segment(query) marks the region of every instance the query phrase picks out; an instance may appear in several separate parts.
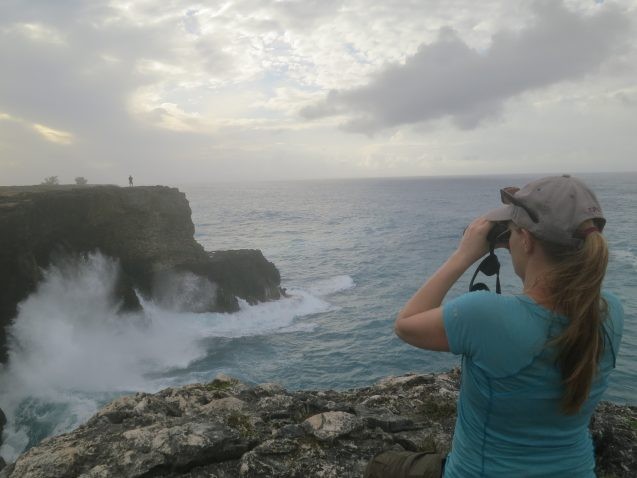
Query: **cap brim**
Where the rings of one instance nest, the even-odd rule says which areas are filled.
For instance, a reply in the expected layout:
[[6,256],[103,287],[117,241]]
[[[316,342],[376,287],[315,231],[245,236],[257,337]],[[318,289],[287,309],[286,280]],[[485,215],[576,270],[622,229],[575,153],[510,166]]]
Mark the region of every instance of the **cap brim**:
[[487,213],[483,217],[488,220],[496,222],[513,220],[512,219],[514,206],[510,205],[506,205],[499,208],[493,210]]

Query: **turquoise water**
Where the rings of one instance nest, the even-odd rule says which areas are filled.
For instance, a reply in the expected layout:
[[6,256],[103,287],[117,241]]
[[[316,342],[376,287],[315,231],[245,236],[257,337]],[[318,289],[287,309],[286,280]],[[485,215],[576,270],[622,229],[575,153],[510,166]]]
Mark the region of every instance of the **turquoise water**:
[[[499,204],[499,187],[523,184],[534,178],[522,176],[340,180],[179,186],[191,203],[196,239],[208,250],[259,248],[278,268],[291,298],[255,306],[244,305],[236,314],[195,314],[163,309],[153,302],[144,302],[144,313],[118,317],[107,292],[116,277],[117,263],[98,254],[76,264],[74,275],[51,269],[39,290],[23,303],[11,332],[11,357],[8,366],[0,370],[0,406],[10,419],[0,454],[8,460],[45,437],[75,428],[115,396],[136,391],[156,391],[166,387],[211,379],[220,371],[252,383],[275,381],[290,389],[311,388],[342,389],[367,385],[386,375],[446,370],[460,363],[454,355],[413,349],[395,337],[391,329],[397,311],[429,275],[445,260],[455,247],[465,226],[475,217]],[[626,310],[624,341],[606,399],[637,404],[637,246],[633,239],[637,229],[633,216],[637,200],[637,173],[582,176],[597,192],[608,220],[605,232],[611,247],[611,259],[605,285],[622,299]],[[501,277],[504,293],[518,293],[521,287],[505,250],[498,254],[503,266]],[[468,290],[469,272],[450,290],[450,298]]]

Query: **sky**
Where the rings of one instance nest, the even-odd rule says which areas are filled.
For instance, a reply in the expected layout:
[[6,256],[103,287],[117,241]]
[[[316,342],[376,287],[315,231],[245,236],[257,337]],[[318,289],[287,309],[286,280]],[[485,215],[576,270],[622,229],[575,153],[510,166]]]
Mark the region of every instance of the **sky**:
[[81,175],[91,183],[126,184],[131,174],[137,184],[176,184],[224,181],[449,175],[635,171],[637,144],[637,0],[300,0],[237,0],[196,2],[175,0],[0,0],[0,185],[38,184],[51,175],[68,185]]

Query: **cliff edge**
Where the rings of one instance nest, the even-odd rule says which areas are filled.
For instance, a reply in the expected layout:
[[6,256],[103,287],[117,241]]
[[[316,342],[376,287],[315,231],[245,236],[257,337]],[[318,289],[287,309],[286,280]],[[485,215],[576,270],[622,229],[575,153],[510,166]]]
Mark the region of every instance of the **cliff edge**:
[[[456,370],[449,373],[389,377],[370,387],[343,391],[302,391],[290,392],[275,384],[263,384],[251,387],[227,376],[219,376],[213,382],[166,389],[156,394],[141,393],[116,399],[73,432],[48,439],[31,449],[0,471],[0,478],[72,478],[143,477],[186,478],[275,477],[279,478],[306,477],[341,478],[362,476],[366,464],[373,455],[385,449],[449,452],[455,417],[460,373]],[[590,425],[595,445],[598,477],[637,477],[637,409],[601,402]]]
[[32,187],[0,187],[0,362],[6,362],[6,327],[16,317],[18,304],[36,289],[44,268],[70,257],[98,251],[119,261],[120,272],[113,298],[123,311],[140,309],[137,292],[150,299],[166,300],[166,288],[169,284],[173,291],[194,282],[200,294],[191,300],[169,305],[188,311],[201,312],[207,311],[230,312],[238,309],[238,298],[254,303],[276,299],[281,296],[280,275],[275,266],[266,260],[259,250],[207,252],[195,240],[190,206],[184,194],[177,189],[162,186],[123,188],[115,186],[36,186]]

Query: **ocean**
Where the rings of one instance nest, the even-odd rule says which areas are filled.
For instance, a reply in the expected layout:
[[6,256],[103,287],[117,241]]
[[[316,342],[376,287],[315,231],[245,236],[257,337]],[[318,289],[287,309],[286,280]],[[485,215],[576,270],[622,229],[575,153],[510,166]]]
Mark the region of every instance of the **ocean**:
[[[526,184],[535,176],[494,176],[330,180],[179,185],[191,204],[196,239],[207,250],[258,249],[278,267],[289,298],[253,306],[243,303],[239,312],[232,314],[177,313],[145,301],[143,313],[118,318],[107,292],[117,273],[117,263],[98,254],[77,263],[73,275],[51,268],[40,288],[21,305],[19,316],[11,330],[11,360],[0,372],[0,405],[9,419],[0,453],[8,462],[44,438],[77,427],[108,401],[122,394],[212,380],[220,371],[249,383],[277,382],[289,389],[344,389],[368,385],[387,375],[447,370],[460,364],[459,358],[449,353],[428,352],[410,347],[394,336],[392,329],[396,313],[417,288],[454,250],[466,225],[475,217],[499,205],[499,187]],[[621,297],[626,311],[623,343],[605,400],[637,404],[637,227],[634,214],[637,204],[637,173],[580,175],[597,193],[607,218],[605,233],[612,252],[605,287]],[[497,253],[502,264],[501,279],[504,294],[520,293],[522,285],[513,272],[507,250]],[[448,298],[467,291],[471,270],[451,289]],[[491,287],[495,279],[485,278]]]

